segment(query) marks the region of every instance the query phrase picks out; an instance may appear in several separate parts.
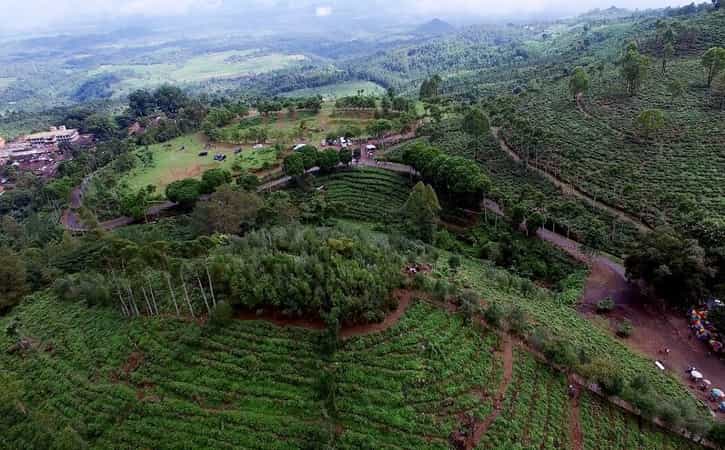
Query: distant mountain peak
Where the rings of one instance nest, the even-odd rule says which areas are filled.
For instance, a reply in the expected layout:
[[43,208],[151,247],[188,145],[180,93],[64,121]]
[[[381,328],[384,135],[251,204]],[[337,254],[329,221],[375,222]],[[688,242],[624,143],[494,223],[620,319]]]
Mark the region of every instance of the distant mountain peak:
[[438,18],[435,18],[423,24],[416,28],[415,32],[421,34],[445,34],[455,32],[456,28],[452,25]]

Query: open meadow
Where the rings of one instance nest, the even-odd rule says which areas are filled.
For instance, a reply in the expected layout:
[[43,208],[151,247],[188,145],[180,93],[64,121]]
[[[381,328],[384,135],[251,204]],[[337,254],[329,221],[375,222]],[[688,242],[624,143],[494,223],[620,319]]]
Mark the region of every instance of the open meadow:
[[[133,169],[121,179],[121,183],[124,183],[134,192],[149,185],[157,186],[158,192],[162,192],[165,187],[174,181],[186,178],[200,178],[204,171],[216,168],[222,168],[228,170],[232,173],[237,173],[242,170],[253,172],[265,168],[271,167],[277,163],[277,151],[268,147],[257,149],[248,146],[244,146],[241,153],[235,155],[235,150],[242,147],[217,144],[210,144],[200,133],[177,138],[162,144],[157,144],[146,147],[142,147],[137,151],[141,161],[137,167]],[[216,153],[227,156],[225,161],[221,162],[213,160]],[[207,152],[207,156],[198,156],[203,152]]]

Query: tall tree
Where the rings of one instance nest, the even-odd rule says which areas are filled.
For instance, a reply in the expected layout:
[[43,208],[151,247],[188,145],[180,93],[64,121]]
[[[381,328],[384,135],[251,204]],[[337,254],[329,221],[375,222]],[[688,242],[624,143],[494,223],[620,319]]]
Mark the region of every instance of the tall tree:
[[237,234],[250,228],[255,224],[260,211],[264,203],[257,194],[248,192],[237,192],[228,185],[224,185],[211,195],[208,201],[198,203],[192,215],[192,222],[199,231],[209,234],[216,233]]
[[636,95],[646,74],[647,69],[649,66],[649,58],[640,54],[636,43],[630,43],[627,47],[624,55],[620,62],[621,66],[621,74],[624,81],[627,92],[630,96]]
[[665,117],[663,111],[656,109],[642,111],[635,120],[635,125],[640,135],[646,138],[652,138],[665,126]]
[[166,196],[170,201],[178,203],[183,207],[186,208],[192,207],[198,199],[201,193],[201,182],[195,179],[190,178],[176,181],[167,186],[166,191]]
[[490,125],[488,117],[484,114],[482,110],[478,108],[471,108],[465,116],[463,122],[463,128],[465,132],[471,136],[474,140],[475,155],[474,158],[478,160],[480,150],[489,136],[490,130]]
[[714,275],[713,268],[708,265],[704,250],[696,241],[684,238],[672,230],[666,229],[659,229],[654,232],[644,235],[630,252],[625,262],[628,278],[632,280],[643,280],[649,284],[648,292],[655,296],[659,296],[676,306],[685,307],[695,304],[705,299],[708,289],[708,285]]
[[4,248],[0,248],[0,315],[17,304],[27,292],[26,269],[25,263],[21,257],[10,249]]
[[588,91],[590,82],[588,75],[583,67],[576,67],[573,71],[569,81],[569,89],[575,100],[580,94],[584,94]]
[[291,177],[300,177],[304,175],[305,170],[303,157],[299,153],[295,153],[285,158],[283,165],[285,174]]
[[648,109],[640,113],[635,120],[635,125],[640,135],[646,138],[653,138],[665,125],[665,113],[658,109]]
[[441,207],[436,194],[432,187],[421,182],[415,185],[402,209],[404,224],[412,236],[425,242],[432,242]]
[[712,47],[703,54],[701,61],[701,63],[705,70],[706,74],[708,87],[710,87],[716,75],[722,71],[725,67],[725,48],[719,47]]
[[664,45],[663,49],[662,66],[662,73],[666,75],[668,61],[673,57],[675,50],[673,44],[668,42]]

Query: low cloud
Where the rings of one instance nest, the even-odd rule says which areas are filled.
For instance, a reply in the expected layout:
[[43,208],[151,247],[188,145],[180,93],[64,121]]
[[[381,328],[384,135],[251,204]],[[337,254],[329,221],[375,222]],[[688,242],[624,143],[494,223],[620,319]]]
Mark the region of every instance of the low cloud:
[[16,0],[1,0],[3,4],[3,16],[6,20],[0,27],[0,31],[30,29],[43,30],[58,26],[68,28],[78,23],[97,22],[107,23],[117,19],[140,16],[145,17],[172,17],[185,16],[194,19],[211,14],[225,15],[229,14],[266,17],[268,21],[273,21],[276,16],[287,11],[311,11],[318,17],[343,14],[362,17],[384,15],[393,20],[397,17],[422,18],[440,17],[444,18],[465,17],[470,19],[519,15],[529,17],[544,13],[551,15],[562,15],[579,13],[595,8],[606,8],[612,6],[634,9],[652,8],[684,5],[692,0],[520,0],[516,2],[504,2],[497,0],[331,0],[321,4],[319,0]]
[[333,10],[331,7],[327,6],[318,6],[320,7],[316,7],[315,14],[318,17],[327,17],[331,15],[332,15]]

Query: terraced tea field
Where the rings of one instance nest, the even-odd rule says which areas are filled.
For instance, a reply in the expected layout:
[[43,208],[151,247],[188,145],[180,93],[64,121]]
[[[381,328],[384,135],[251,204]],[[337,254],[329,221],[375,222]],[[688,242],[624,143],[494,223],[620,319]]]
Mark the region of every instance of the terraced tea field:
[[[458,412],[467,411],[484,417],[492,405],[477,393],[497,384],[500,367],[491,349],[497,346],[495,335],[481,336],[455,318],[424,304],[415,304],[399,324],[385,333],[350,339],[329,364],[319,354],[317,332],[288,328],[282,329],[264,322],[237,322],[219,331],[202,330],[197,325],[167,320],[124,322],[113,312],[87,311],[72,305],[60,305],[51,299],[40,298],[18,311],[22,334],[31,338],[35,348],[21,357],[3,352],[10,344],[6,336],[1,337],[3,380],[21,387],[8,395],[27,407],[24,426],[43,425],[48,437],[61,436],[78,446],[97,448],[306,448],[335,439],[339,448],[447,448],[447,437],[456,424]],[[337,371],[337,420],[324,413],[317,387],[325,367]],[[18,425],[3,435],[22,439]],[[50,325],[41,318],[49,314],[59,319]]]
[[328,176],[317,178],[315,182],[316,186],[324,186],[327,201],[341,205],[340,215],[345,218],[369,222],[384,222],[392,220],[406,201],[411,187],[409,180],[397,174],[379,169],[364,168],[355,170],[336,173]]
[[[629,223],[620,220],[614,216],[584,203],[564,193],[534,170],[512,160],[492,138],[486,140],[479,148],[478,159],[484,171],[492,181],[493,189],[491,196],[496,198],[501,204],[516,202],[521,204],[528,210],[541,210],[547,219],[547,229],[554,227],[559,233],[580,239],[594,229],[605,236],[602,249],[612,254],[619,255],[623,254],[624,250],[638,235],[637,229]],[[451,131],[431,143],[451,154],[467,157],[473,159],[475,155],[468,135],[459,131]],[[450,126],[458,127],[454,120]]]
[[615,369],[619,371],[627,382],[638,376],[645,376],[649,379],[653,389],[673,401],[680,400],[695,406],[695,400],[685,387],[674,378],[659,371],[650,360],[634,352],[612,335],[583,317],[560,296],[553,295],[548,291],[537,289],[503,271],[476,261],[465,260],[459,272],[463,284],[472,288],[487,302],[496,302],[505,308],[519,306],[528,316],[534,324],[545,329],[553,335],[573,344],[577,352],[581,351],[593,358],[602,355],[608,355]]
[[[466,416],[482,422],[491,417],[504,372],[498,336],[464,325],[461,318],[426,303],[414,302],[400,321],[383,333],[354,336],[343,342],[331,360],[321,354],[320,332],[280,327],[261,321],[236,321],[221,329],[162,318],[130,321],[121,320],[115,312],[62,303],[39,295],[0,321],[4,329],[14,320],[19,334],[30,342],[30,348],[17,353],[6,352],[13,341],[5,332],[0,338],[2,372],[4,413],[0,418],[3,441],[0,448],[44,448],[61,442],[68,448],[248,448],[281,449],[316,448],[327,445],[341,449],[448,449],[451,434],[461,428]],[[516,350],[513,371],[501,412],[482,436],[478,448],[570,448],[565,378]],[[608,420],[627,428],[628,442],[642,442],[645,449],[697,448],[651,430],[638,431],[631,419],[605,405],[599,408],[584,406],[584,434],[599,443],[603,433],[588,420]],[[324,374],[331,374],[332,382],[323,383]],[[526,445],[514,446],[520,437]]]
[[647,450],[651,449],[664,450],[693,450],[702,448],[693,442],[664,433],[663,431],[645,423],[641,423],[638,419],[625,413],[616,407],[591,394],[585,393],[580,399],[580,410],[583,439],[583,450]]
[[[528,97],[522,106],[529,118],[535,118],[536,125],[548,131],[544,149],[539,156],[539,166],[585,191],[593,197],[635,214],[653,226],[682,214],[696,204],[714,218],[725,217],[725,154],[722,150],[725,140],[722,124],[725,114],[711,107],[708,90],[704,87],[702,69],[697,58],[672,60],[666,76],[654,67],[650,69],[638,95],[632,98],[617,94],[621,84],[614,69],[607,72],[603,79],[592,79],[592,94],[585,99],[582,112],[578,109],[568,92],[565,80],[548,84],[542,93]],[[639,137],[634,126],[635,117],[643,110],[654,108],[664,111],[666,119],[665,128],[650,140]],[[683,96],[674,97],[668,92],[667,85],[671,80],[679,80],[685,87]],[[509,130],[508,137],[514,147],[524,148],[523,137]]]
[[489,427],[477,448],[486,449],[532,448],[541,449],[572,449],[570,440],[567,389],[566,378],[560,373],[556,372],[533,359],[530,355],[522,351],[515,351],[513,378],[509,384],[501,412]]

